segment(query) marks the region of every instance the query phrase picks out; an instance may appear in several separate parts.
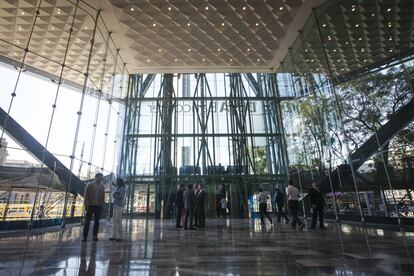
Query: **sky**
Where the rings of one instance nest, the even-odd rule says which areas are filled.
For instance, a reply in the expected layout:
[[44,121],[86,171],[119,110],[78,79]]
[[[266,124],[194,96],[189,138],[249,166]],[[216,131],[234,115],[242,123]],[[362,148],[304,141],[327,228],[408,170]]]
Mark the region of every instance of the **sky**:
[[[24,72],[19,79],[16,90],[16,95],[11,108],[10,115],[33,136],[42,144],[45,145],[57,89],[57,84],[47,79]],[[51,132],[47,148],[69,168],[70,161],[69,157],[72,152],[81,97],[81,91],[61,85],[57,99],[56,109],[51,128]],[[103,164],[106,171],[114,171],[115,142],[119,143],[120,136],[117,132],[118,123],[123,124],[118,113],[120,107],[118,103],[112,104],[107,146],[104,150],[106,125],[109,107],[108,101],[101,99],[96,131],[96,137],[93,149],[92,164],[100,168]],[[80,159],[83,144],[85,144],[83,158],[87,164],[90,160],[94,125],[98,101],[98,97],[86,96],[84,104],[75,156]],[[18,74],[18,70],[6,64],[0,64],[0,107],[7,111],[10,104],[11,94],[14,90]],[[39,162],[24,151],[8,148],[8,160],[24,160],[35,163]],[[10,137],[5,136],[9,147],[19,147],[17,143],[11,140]],[[81,162],[75,162],[73,170],[76,175]],[[83,164],[81,175],[86,175],[88,165]],[[104,151],[106,151],[104,163],[103,161]]]

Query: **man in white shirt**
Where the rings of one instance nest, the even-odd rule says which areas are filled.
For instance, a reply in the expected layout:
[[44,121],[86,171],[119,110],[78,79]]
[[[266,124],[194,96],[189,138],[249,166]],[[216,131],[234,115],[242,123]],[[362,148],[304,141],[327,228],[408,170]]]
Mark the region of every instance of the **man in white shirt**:
[[266,216],[269,220],[272,225],[273,223],[273,222],[270,216],[267,211],[267,202],[268,196],[263,192],[262,188],[259,188],[259,193],[258,197],[259,205],[260,216],[261,224],[264,225],[265,225],[264,216]]
[[303,230],[305,226],[302,221],[298,218],[298,214],[299,204],[300,194],[299,190],[295,187],[293,181],[290,180],[289,183],[288,187],[286,189],[286,193],[288,196],[288,206],[292,216],[292,229],[296,229],[296,223],[300,224],[299,225],[299,230]]

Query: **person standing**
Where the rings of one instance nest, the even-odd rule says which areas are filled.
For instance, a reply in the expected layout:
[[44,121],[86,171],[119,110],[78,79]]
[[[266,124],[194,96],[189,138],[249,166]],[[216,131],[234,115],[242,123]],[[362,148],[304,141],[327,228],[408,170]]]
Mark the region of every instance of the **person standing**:
[[276,189],[275,200],[274,200],[277,207],[278,216],[277,217],[277,222],[280,223],[282,216],[285,220],[286,224],[290,223],[289,222],[289,218],[286,215],[283,210],[284,206],[285,198],[284,194],[278,189]]
[[124,182],[122,178],[117,178],[116,183],[117,185],[115,190],[112,195],[113,201],[113,232],[112,237],[108,239],[110,240],[122,241],[122,215],[124,207],[124,203],[125,191]]
[[296,229],[296,223],[300,224],[299,225],[299,230],[303,230],[305,226],[298,216],[299,202],[300,194],[299,190],[295,187],[293,181],[290,180],[289,183],[288,187],[286,189],[286,193],[288,196],[288,206],[292,216],[292,229]]
[[310,202],[312,207],[312,216],[313,214],[311,229],[315,229],[316,224],[318,216],[319,216],[320,228],[322,229],[326,229],[323,222],[324,210],[325,203],[324,198],[322,194],[319,189],[318,185],[314,180],[312,183],[312,187],[309,191]]
[[89,225],[93,214],[94,218],[93,237],[94,242],[98,240],[99,222],[103,204],[105,203],[105,190],[104,186],[102,182],[103,181],[103,177],[102,173],[97,173],[95,176],[95,181],[87,186],[85,190],[84,201],[84,205],[86,209],[85,221],[84,225],[82,242],[86,242],[89,230]]
[[203,228],[205,227],[205,203],[206,193],[204,189],[205,188],[203,184],[198,184],[199,190],[196,203],[197,205],[196,210],[198,221],[198,227]]
[[225,197],[223,197],[220,202],[222,214],[223,214],[223,218],[226,218],[227,210],[227,202]]
[[259,188],[259,193],[258,197],[259,207],[260,216],[261,224],[264,225],[265,223],[264,216],[266,216],[269,220],[272,225],[273,223],[273,222],[270,216],[267,211],[267,202],[268,196],[264,193],[262,188]]
[[[200,190],[200,188],[198,184],[194,184],[193,187],[194,191],[195,203],[197,207],[198,196],[200,191],[199,188]],[[198,217],[197,208],[195,208],[194,211],[194,225],[192,226],[196,227],[200,226],[198,224],[198,220],[199,222]]]
[[176,228],[182,228],[181,223],[183,210],[184,208],[184,199],[183,197],[185,185],[183,184],[181,184],[176,194],[175,205],[177,214],[176,221]]
[[189,229],[191,230],[195,229],[192,224],[193,223],[195,204],[195,196],[191,185],[188,185],[186,190],[185,190],[183,195],[184,197],[185,218],[184,225],[184,230],[188,230],[188,225],[190,226]]

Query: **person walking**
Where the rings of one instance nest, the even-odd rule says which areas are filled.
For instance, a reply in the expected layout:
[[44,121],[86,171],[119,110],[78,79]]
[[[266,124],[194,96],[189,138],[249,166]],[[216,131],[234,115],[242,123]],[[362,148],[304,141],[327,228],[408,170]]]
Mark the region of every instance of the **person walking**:
[[273,222],[270,215],[268,214],[267,209],[267,202],[268,196],[264,193],[262,188],[259,188],[259,193],[258,197],[260,216],[261,224],[265,226],[265,222],[264,217],[265,215],[269,220],[272,225],[273,223]]
[[286,189],[286,193],[288,196],[288,207],[291,213],[292,217],[292,229],[296,229],[296,224],[299,224],[299,230],[303,230],[305,226],[298,216],[299,202],[300,194],[299,190],[295,187],[293,181],[290,180],[289,183],[288,187]]
[[[185,218],[184,225],[184,230],[191,229],[189,230],[194,230],[193,224],[195,204],[195,197],[194,192],[192,189],[192,185],[188,185],[186,190],[185,190],[183,195],[184,197]],[[188,225],[190,226],[188,229]]]
[[118,241],[118,242],[122,240],[122,215],[124,207],[125,190],[123,178],[117,178],[116,183],[116,188],[112,195],[113,201],[113,232],[112,237],[108,239],[110,240],[114,240]]
[[94,216],[93,239],[94,241],[98,241],[99,223],[102,207],[105,202],[105,190],[104,186],[102,182],[103,181],[103,177],[102,173],[97,173],[95,176],[95,181],[87,186],[85,190],[84,201],[84,205],[86,209],[85,222],[84,221],[83,237],[82,242],[86,242],[89,230],[89,226],[93,215]]
[[184,208],[184,197],[183,197],[185,186],[184,184],[181,184],[176,194],[175,205],[177,214],[176,221],[176,228],[182,228],[181,224],[182,216]]
[[326,229],[323,222],[324,211],[325,203],[323,195],[320,191],[318,185],[314,180],[312,183],[312,187],[309,191],[310,202],[312,207],[312,222],[311,229],[315,229],[316,224],[318,216],[319,216],[320,228],[322,229]]
[[287,225],[289,223],[289,219],[286,215],[283,210],[284,206],[285,198],[284,193],[282,192],[278,189],[276,189],[275,200],[274,200],[277,207],[278,216],[277,217],[277,222],[280,223],[282,216],[285,220],[285,221]]
[[[195,204],[197,206],[198,197],[200,190],[200,188],[198,184],[194,184],[193,187],[194,190]],[[192,226],[196,227],[200,226],[198,224],[199,219],[198,218],[197,208],[195,208],[194,211],[194,225]]]
[[227,202],[225,197],[223,197],[220,202],[221,207],[221,211],[223,215],[223,218],[226,218],[227,210]]
[[203,184],[198,184],[199,190],[196,203],[197,205],[196,210],[198,222],[198,227],[203,228],[205,227],[205,205],[206,193],[204,189],[205,188]]

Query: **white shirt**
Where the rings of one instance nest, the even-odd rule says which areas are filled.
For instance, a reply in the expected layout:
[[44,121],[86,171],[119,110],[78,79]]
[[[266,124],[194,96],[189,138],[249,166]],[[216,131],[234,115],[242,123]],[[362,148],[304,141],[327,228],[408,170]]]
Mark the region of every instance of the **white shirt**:
[[289,185],[286,189],[286,193],[288,196],[288,200],[299,200],[300,196],[300,192],[299,191],[295,186],[291,185]]

